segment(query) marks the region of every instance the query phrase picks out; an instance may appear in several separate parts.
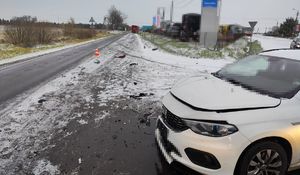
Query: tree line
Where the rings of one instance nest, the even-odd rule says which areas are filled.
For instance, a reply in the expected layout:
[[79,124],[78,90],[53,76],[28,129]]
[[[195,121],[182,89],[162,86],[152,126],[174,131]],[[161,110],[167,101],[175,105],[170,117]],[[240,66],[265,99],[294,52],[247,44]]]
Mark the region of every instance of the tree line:
[[10,20],[0,19],[0,25],[6,25],[4,34],[5,42],[24,47],[32,47],[38,44],[48,44],[62,37],[72,38],[79,39],[86,39],[95,37],[97,34],[97,29],[109,29],[114,30],[118,29],[123,30],[129,27],[125,23],[126,16],[119,10],[113,5],[108,11],[107,15],[104,19],[104,23],[94,24],[84,24],[75,22],[74,18],[70,18],[70,20],[66,23],[61,24],[48,22],[38,21],[37,17],[28,16],[14,17]]

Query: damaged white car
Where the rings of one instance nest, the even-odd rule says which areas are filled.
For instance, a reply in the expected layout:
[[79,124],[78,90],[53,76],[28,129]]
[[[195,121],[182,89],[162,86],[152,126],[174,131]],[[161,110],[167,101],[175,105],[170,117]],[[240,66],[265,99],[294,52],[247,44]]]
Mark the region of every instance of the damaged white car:
[[217,72],[203,77],[194,77],[180,82],[163,98],[163,114],[159,117],[157,122],[156,137],[159,147],[168,162],[176,162],[203,174],[212,175],[285,175],[287,171],[299,168],[300,162],[300,51],[294,50],[275,50],[247,57],[233,64],[229,65]]

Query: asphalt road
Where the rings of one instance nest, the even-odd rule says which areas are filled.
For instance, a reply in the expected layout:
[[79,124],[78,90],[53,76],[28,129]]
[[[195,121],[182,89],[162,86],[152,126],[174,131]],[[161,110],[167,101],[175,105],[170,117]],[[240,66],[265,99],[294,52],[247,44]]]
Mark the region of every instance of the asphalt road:
[[96,48],[102,48],[119,39],[122,35],[116,35],[106,39],[97,41],[90,43],[66,49],[56,52],[45,55],[40,56],[13,64],[2,66],[0,66],[0,104],[4,103],[6,101],[15,97],[19,94],[36,86],[56,75],[62,72],[71,68],[77,64],[85,58],[91,56]]

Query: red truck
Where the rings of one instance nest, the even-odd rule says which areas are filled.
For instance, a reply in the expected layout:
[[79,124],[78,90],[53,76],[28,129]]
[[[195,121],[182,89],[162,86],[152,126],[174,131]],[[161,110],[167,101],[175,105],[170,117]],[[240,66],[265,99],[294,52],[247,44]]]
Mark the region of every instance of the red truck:
[[139,27],[135,25],[132,25],[131,28],[131,32],[134,33],[139,33]]

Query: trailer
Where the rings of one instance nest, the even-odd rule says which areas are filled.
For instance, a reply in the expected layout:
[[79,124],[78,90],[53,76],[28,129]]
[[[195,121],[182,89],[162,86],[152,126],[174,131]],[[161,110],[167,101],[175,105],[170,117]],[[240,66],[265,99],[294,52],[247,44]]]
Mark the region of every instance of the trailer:
[[139,26],[133,25],[131,27],[131,32],[134,33],[139,33]]

